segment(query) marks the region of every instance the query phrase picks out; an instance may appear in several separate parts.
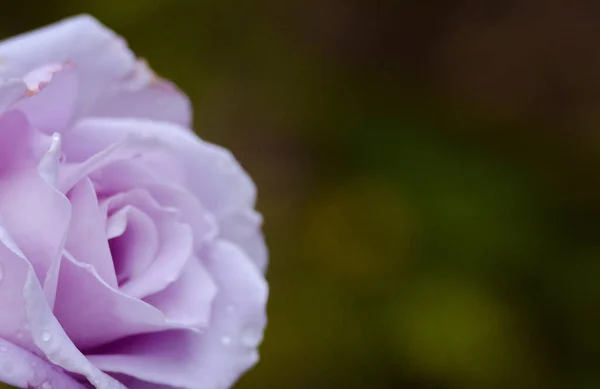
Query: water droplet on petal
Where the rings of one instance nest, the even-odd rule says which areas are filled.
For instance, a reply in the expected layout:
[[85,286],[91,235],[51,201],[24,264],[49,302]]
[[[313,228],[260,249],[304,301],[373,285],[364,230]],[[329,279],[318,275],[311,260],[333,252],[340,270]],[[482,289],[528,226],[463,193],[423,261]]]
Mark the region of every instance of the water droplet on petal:
[[42,339],[45,343],[46,342],[50,341],[51,337],[51,335],[49,331],[45,330],[42,333]]
[[221,339],[221,343],[226,346],[231,344],[232,340],[231,337],[227,336],[223,336]]
[[52,386],[48,381],[44,381],[41,386],[41,389],[52,389]]

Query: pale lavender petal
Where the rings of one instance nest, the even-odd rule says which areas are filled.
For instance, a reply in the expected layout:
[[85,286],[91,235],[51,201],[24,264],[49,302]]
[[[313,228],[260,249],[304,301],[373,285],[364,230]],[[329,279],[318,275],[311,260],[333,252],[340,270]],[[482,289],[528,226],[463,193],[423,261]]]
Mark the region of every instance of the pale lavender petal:
[[[110,241],[116,266],[126,266],[123,270],[127,278],[120,287],[123,292],[135,297],[142,298],[162,290],[179,278],[186,263],[193,253],[193,238],[190,226],[179,222],[180,211],[176,209],[163,207],[152,198],[148,192],[142,189],[138,189],[127,192],[120,193],[103,201],[102,207],[111,213],[114,209],[140,209],[147,215],[148,221],[158,232],[157,237],[128,237],[129,228],[124,229],[123,235]],[[153,252],[142,253],[135,249],[138,247],[145,249],[152,246]],[[128,271],[130,266],[135,266],[135,273]],[[118,212],[109,218],[109,230],[111,220]],[[126,255],[122,258],[123,254],[130,253],[135,250],[131,255]],[[158,247],[153,244],[158,243]]]
[[171,122],[188,126],[191,121],[191,111],[188,99],[169,83],[158,79],[142,62],[137,61],[123,40],[88,14],[67,19],[59,23],[0,42],[0,59],[3,64],[0,78],[20,78],[39,67],[49,64],[69,61],[75,64],[81,77],[77,105],[77,116],[139,117]]
[[32,353],[17,346],[12,343],[0,338],[0,381],[18,388],[39,389],[48,389],[52,388],[69,389],[86,389],[83,385],[47,362]]
[[79,350],[70,339],[54,315],[44,296],[43,292],[34,272],[30,270],[27,274],[23,291],[24,304],[27,318],[30,328],[30,333],[36,346],[50,362],[72,373],[80,374],[88,379],[91,384],[97,389],[126,389],[123,385],[94,366]]
[[106,221],[106,216],[101,213],[96,195],[90,180],[86,179],[81,181],[69,192],[68,196],[72,206],[72,215],[70,228],[65,247],[71,254],[81,262],[86,263],[94,267],[99,276],[111,287],[117,287],[117,279],[105,229]]
[[29,93],[33,94],[37,93],[47,85],[53,77],[55,73],[59,72],[63,69],[63,65],[56,63],[50,63],[33,70],[22,77],[23,81],[26,85]]
[[188,128],[191,124],[191,106],[188,98],[171,83],[156,76],[144,60],[139,60],[131,73],[122,83],[115,85],[111,91],[107,91],[106,95],[99,99],[90,111],[88,116],[105,117],[117,117],[130,118],[135,117],[174,123]]
[[219,290],[214,302],[210,325],[206,333],[196,334],[183,331],[171,331],[134,337],[113,344],[88,357],[97,366],[105,371],[128,375],[144,381],[188,389],[229,388],[237,378],[258,360],[256,348],[262,337],[262,332],[266,322],[265,309],[267,294],[267,286],[263,277],[243,252],[232,245],[221,241],[216,247],[207,269],[213,277]]
[[137,163],[127,160],[116,160],[106,166],[102,167],[90,174],[94,178],[96,191],[106,197],[118,195],[124,192],[142,189],[148,193],[151,198],[158,203],[159,207],[177,210],[180,221],[191,226],[194,237],[194,244],[196,252],[208,242],[213,241],[218,234],[218,225],[211,213],[206,210],[195,196],[182,186],[168,183],[155,176],[157,171],[152,171],[142,163]]
[[90,16],[84,15],[67,19],[61,22],[0,42],[0,57],[4,63],[2,76],[7,77],[22,78],[28,73],[36,69],[49,64],[71,61],[77,64],[85,74],[105,76],[107,78],[118,79],[124,77],[132,70],[135,63],[135,58],[125,45],[116,35]]
[[71,206],[67,198],[50,185],[39,175],[31,147],[33,135],[22,114],[17,111],[11,111],[0,117],[0,171],[8,169],[17,162],[24,167],[16,170],[6,172],[0,183],[0,213],[3,224],[33,266],[40,280],[44,282],[44,287],[49,303],[53,304],[60,259],[70,220]]
[[125,385],[129,389],[182,389],[167,385],[157,384],[151,383],[137,379],[132,377],[119,374],[113,374],[113,376]]
[[35,134],[30,127],[26,117],[21,111],[12,110],[0,115],[0,177],[4,179],[11,177],[16,173],[21,170],[34,167],[37,163],[32,145]]
[[237,211],[227,212],[220,215],[219,222],[221,233],[220,237],[234,243],[243,249],[263,272],[266,268],[268,260],[268,251],[261,228],[262,224],[262,215],[249,206],[244,209],[238,209]]
[[121,286],[121,290],[129,295],[142,298],[161,291],[178,279],[184,270],[185,265],[192,256],[193,250],[192,234],[189,226],[184,224],[172,221],[161,225],[160,248],[155,259],[143,273],[131,278]]
[[34,90],[30,92],[30,96],[17,102],[14,107],[26,113],[31,125],[38,130],[48,134],[56,132],[62,132],[67,129],[73,117],[77,102],[79,83],[79,78],[73,64],[67,63],[45,71],[53,71],[48,77],[48,81],[38,87]]
[[[200,200],[203,206],[216,216],[222,236],[241,246],[262,271],[266,265],[267,254],[260,228],[262,220],[253,209],[255,204],[256,192],[253,182],[228,151],[218,146],[202,141],[189,131],[184,128],[174,125],[141,120],[88,119],[79,123],[73,131],[94,140],[95,149],[90,146],[88,158],[96,152],[124,140],[130,134],[142,135],[154,139],[158,139],[178,153],[184,161],[187,178],[187,186]],[[64,147],[81,153],[82,149],[74,144]]]
[[1,113],[8,109],[19,100],[25,97],[27,92],[27,88],[25,84],[22,80],[18,79],[2,80],[0,77],[0,113]]
[[107,285],[99,276],[93,267],[78,261],[67,253],[62,263],[57,301],[54,311],[56,316],[72,341],[81,351],[134,334],[144,333],[184,327],[182,323],[171,321],[158,309],[145,302],[127,295],[122,292]]
[[[21,253],[9,248],[4,244],[0,244],[0,262],[3,272],[3,281],[0,285],[0,311],[12,313],[1,316],[0,337],[27,351],[43,354],[50,362],[71,372],[85,375],[99,389],[125,389],[122,385],[93,366],[73,345],[52,313],[38,279],[26,258]],[[2,380],[24,387],[28,384],[36,385],[41,383],[30,381],[40,378],[59,383],[66,388],[79,388],[73,381],[55,374],[48,373],[47,365],[40,365],[33,374],[18,362],[36,362],[39,360],[22,353],[22,359],[17,360],[9,373],[4,369]],[[3,241],[13,244],[5,235]],[[0,349],[0,353],[9,351],[7,346],[6,350]]]
[[134,206],[129,205],[124,207],[109,217],[107,225],[107,235],[111,238],[110,243],[111,251],[116,272],[119,282],[126,282],[131,279],[138,277],[145,272],[153,261],[158,251],[159,234],[154,222],[145,212]]
[[0,304],[0,312],[10,312],[10,314],[0,314],[0,337],[12,342],[31,351],[35,349],[32,339],[28,335],[26,331],[25,313],[23,305],[23,299],[18,297],[22,290],[30,266],[27,262],[24,255],[18,246],[4,226],[0,224]]
[[63,148],[68,156],[71,163],[63,167],[61,176],[60,189],[66,192],[81,179],[94,174],[102,174],[102,169],[116,162],[125,161],[132,164],[145,165],[143,178],[157,181],[161,175],[170,179],[177,179],[180,171],[179,165],[173,159],[174,152],[170,150],[156,138],[140,135],[133,133],[121,138],[114,142],[106,142],[104,137],[99,133],[97,138],[91,137],[81,137],[79,133],[75,131],[67,134],[63,137]]
[[187,263],[180,277],[165,289],[160,292],[144,298],[144,300],[160,310],[170,319],[191,327],[204,328],[209,322],[211,306],[217,290],[215,285],[210,275],[197,258],[190,258]]
[[68,228],[70,217],[70,203],[65,197],[49,185],[37,174],[27,174],[23,173],[9,182],[0,181],[0,191],[4,192],[0,200],[0,212],[3,222],[36,270],[37,274],[44,283],[47,296],[52,305],[56,288],[57,273],[60,262],[60,254],[63,248]]
[[194,237],[194,244],[197,252],[209,242],[213,242],[218,235],[219,229],[216,221],[210,212],[205,209],[195,196],[188,191],[178,186],[165,184],[153,183],[145,186],[155,200],[164,206],[172,207],[181,211],[181,221],[191,226]]
[[38,163],[37,170],[39,175],[50,185],[55,188],[58,188],[59,180],[59,171],[62,151],[61,148],[61,139],[60,134],[56,133],[51,136],[51,144]]

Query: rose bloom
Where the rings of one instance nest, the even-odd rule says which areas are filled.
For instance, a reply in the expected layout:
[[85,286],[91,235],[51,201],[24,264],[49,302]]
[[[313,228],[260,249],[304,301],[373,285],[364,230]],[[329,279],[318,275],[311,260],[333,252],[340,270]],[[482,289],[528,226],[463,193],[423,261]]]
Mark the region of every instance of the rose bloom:
[[256,192],[252,181],[227,150],[200,140],[190,129],[191,117],[189,100],[171,84],[155,76],[144,62],[136,59],[123,40],[89,16],[80,16],[0,43],[0,381],[22,388],[193,389],[229,388],[242,373],[256,363],[266,319],[267,285],[263,276],[268,256],[260,229],[261,217],[254,209]]

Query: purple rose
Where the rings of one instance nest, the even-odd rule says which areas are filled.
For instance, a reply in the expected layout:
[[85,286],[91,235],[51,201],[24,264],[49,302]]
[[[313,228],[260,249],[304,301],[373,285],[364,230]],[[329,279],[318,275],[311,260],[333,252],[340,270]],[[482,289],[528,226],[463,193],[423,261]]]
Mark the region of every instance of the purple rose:
[[260,230],[261,217],[254,209],[256,192],[251,180],[228,151],[198,139],[190,129],[190,102],[172,85],[154,75],[143,61],[136,60],[124,41],[89,16],[80,16],[0,43],[0,381],[22,388],[65,389],[90,387],[144,389],[168,388],[205,389],[227,388],[259,359],[257,351],[266,321],[267,285],[263,276],[268,254]]

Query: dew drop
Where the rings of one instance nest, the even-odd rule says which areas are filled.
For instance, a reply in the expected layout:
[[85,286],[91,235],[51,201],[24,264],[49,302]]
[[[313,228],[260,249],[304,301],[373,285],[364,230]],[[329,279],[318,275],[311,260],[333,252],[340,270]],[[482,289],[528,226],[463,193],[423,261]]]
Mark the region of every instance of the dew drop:
[[221,343],[226,346],[231,344],[232,340],[231,337],[227,336],[223,336],[221,339]]
[[45,329],[42,333],[42,339],[45,343],[46,342],[50,341],[51,337],[50,332],[46,330]]

